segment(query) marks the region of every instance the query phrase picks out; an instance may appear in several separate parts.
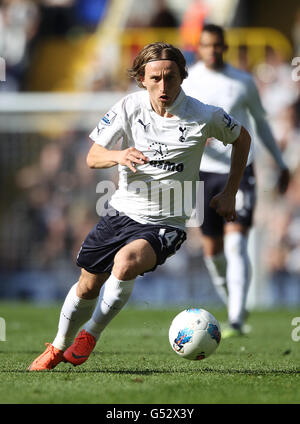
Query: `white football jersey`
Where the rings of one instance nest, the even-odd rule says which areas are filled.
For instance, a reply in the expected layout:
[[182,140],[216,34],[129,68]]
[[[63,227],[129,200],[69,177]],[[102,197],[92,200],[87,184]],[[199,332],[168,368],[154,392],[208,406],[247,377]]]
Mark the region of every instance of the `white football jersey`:
[[[240,122],[248,131],[252,135],[252,129],[250,124],[249,113],[255,119],[259,120],[266,115],[261,102],[259,94],[253,79],[249,73],[245,72],[226,64],[223,69],[217,71],[208,69],[203,62],[198,62],[190,68],[188,78],[184,80],[182,86],[186,94],[198,99],[202,102],[217,106],[222,108]],[[201,163],[201,171],[207,172],[224,173],[228,173],[230,169],[231,146],[224,146],[216,140],[212,138],[208,143],[203,155]],[[248,165],[253,162],[253,142],[251,145],[248,160]]]
[[149,163],[136,166],[137,173],[133,173],[127,166],[119,165],[119,186],[111,198],[110,203],[115,209],[125,214],[140,223],[147,223],[169,225],[183,229],[192,209],[183,207],[184,204],[192,204],[191,184],[195,189],[195,184],[199,177],[199,166],[204,147],[208,138],[215,137],[225,143],[232,143],[238,138],[241,128],[240,123],[225,113],[223,109],[213,106],[206,105],[195,99],[185,95],[182,90],[168,111],[174,116],[169,119],[158,115],[152,108],[147,90],[133,93],[120,100],[100,121],[90,135],[91,139],[105,148],[112,149],[116,143],[122,137],[122,150],[133,146],[149,158]]

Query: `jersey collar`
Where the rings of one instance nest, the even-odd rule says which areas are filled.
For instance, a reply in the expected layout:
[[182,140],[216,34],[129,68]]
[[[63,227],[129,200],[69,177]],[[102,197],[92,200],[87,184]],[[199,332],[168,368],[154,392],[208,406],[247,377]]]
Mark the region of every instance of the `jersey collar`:
[[[186,98],[187,97],[182,89],[183,88],[181,88],[179,93],[173,104],[167,108],[165,109],[169,112],[176,115],[175,110],[179,110],[180,107],[183,102]],[[150,99],[149,93],[146,90],[147,95],[146,100],[146,105],[147,109],[151,111],[153,110]]]

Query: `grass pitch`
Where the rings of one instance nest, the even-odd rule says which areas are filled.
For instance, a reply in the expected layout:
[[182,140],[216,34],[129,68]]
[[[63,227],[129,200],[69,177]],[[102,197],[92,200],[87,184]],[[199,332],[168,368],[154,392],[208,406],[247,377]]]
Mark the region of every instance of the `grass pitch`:
[[[251,404],[300,403],[300,341],[292,341],[292,331],[296,329],[291,324],[293,318],[300,315],[300,311],[284,310],[252,312],[248,321],[252,328],[252,332],[241,338],[222,340],[216,353],[202,361],[190,361],[179,358],[170,348],[168,338],[168,330],[170,322],[181,309],[165,310],[145,310],[125,309],[113,320],[100,339],[94,352],[86,363],[79,367],[61,363],[53,371],[37,372],[27,372],[26,368],[45,348],[44,343],[54,341],[61,306],[38,307],[32,304],[12,303],[0,303],[0,316],[6,320],[6,341],[0,341],[0,403],[5,404],[183,404]],[[225,321],[226,315],[225,311],[212,311],[219,321]]]

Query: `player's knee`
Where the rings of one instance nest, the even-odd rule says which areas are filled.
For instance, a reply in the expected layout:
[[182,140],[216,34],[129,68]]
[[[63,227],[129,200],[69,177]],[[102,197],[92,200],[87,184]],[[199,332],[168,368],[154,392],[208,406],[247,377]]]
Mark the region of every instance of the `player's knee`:
[[88,272],[83,269],[82,269],[80,278],[77,286],[76,293],[78,297],[88,299],[93,299],[97,297],[98,297],[100,289],[105,279],[102,279],[99,275],[95,275]]
[[115,277],[125,281],[135,278],[139,273],[139,264],[138,255],[134,251],[127,249],[121,249],[116,255],[114,260],[113,273]]
[[135,278],[137,275],[137,269],[136,262],[133,260],[128,258],[122,257],[116,257],[114,263],[113,269],[112,271],[116,278],[125,281]]

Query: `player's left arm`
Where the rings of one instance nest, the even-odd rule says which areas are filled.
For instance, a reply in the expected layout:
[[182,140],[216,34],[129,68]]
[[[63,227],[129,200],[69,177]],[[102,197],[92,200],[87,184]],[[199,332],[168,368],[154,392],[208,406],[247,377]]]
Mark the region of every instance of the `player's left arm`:
[[289,170],[282,157],[281,152],[277,144],[270,126],[265,117],[265,111],[262,104],[258,91],[254,82],[251,77],[248,82],[248,97],[247,95],[248,103],[248,107],[250,112],[254,119],[257,134],[262,142],[273,158],[277,164],[280,170],[277,186],[280,193],[283,194],[286,190],[288,186],[290,178]]
[[247,130],[242,126],[238,137],[232,145],[231,164],[230,170],[225,187],[222,192],[212,198],[210,206],[215,209],[218,214],[222,216],[228,221],[233,221],[236,219],[235,200],[237,191],[238,191],[243,174],[246,167],[249,151],[251,142],[251,138]]

